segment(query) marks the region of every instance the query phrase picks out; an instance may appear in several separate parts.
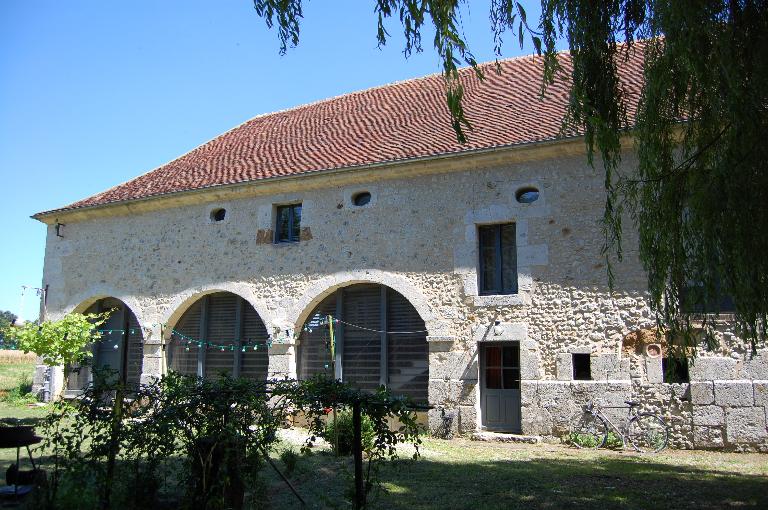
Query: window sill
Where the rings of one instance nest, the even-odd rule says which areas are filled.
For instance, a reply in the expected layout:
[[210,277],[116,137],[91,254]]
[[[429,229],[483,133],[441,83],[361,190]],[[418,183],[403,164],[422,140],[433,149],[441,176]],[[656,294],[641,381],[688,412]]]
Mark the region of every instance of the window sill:
[[519,294],[497,295],[482,295],[472,296],[474,306],[479,307],[502,306],[522,306],[526,304],[522,295],[518,293]]

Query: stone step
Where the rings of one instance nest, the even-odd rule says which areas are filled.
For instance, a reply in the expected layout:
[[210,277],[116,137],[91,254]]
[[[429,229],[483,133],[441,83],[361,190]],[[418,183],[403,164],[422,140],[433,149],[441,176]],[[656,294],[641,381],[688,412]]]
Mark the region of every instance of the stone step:
[[484,431],[472,433],[471,439],[474,441],[497,442],[523,443],[532,444],[536,444],[541,442],[541,437],[537,436],[517,434],[503,433]]

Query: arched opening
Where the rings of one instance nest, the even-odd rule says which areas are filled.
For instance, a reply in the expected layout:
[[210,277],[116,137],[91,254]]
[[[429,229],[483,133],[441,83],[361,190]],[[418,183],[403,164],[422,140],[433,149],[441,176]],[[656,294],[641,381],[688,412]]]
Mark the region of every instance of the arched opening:
[[202,297],[193,303],[182,315],[172,329],[167,349],[168,368],[179,373],[204,377],[217,377],[223,374],[260,380],[267,379],[268,359],[268,332],[261,318],[251,304],[238,295],[228,292],[216,292]]
[[[420,403],[426,403],[429,369],[426,325],[416,310],[406,298],[391,288],[377,284],[354,284],[337,290],[320,302],[312,311],[302,329],[298,349],[298,373],[300,378],[305,379],[317,374],[327,374],[364,390],[372,391],[383,385],[396,394],[405,395]],[[328,315],[332,317],[335,340],[335,356],[331,358],[330,330],[327,320]]]
[[112,310],[105,323],[98,328],[102,339],[91,346],[93,357],[89,365],[68,367],[69,373],[66,389],[70,392],[78,392],[84,389],[92,380],[92,371],[90,367],[109,369],[117,372],[118,380],[124,384],[136,386],[140,383],[143,361],[143,332],[133,311],[123,302],[114,298],[104,298],[97,301],[86,309],[84,313],[100,313]]

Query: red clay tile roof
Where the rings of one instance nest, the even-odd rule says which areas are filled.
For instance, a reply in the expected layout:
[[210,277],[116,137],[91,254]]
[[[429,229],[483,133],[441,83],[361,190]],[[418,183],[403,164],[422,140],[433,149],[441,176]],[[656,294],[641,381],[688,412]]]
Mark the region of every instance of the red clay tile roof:
[[[543,100],[539,95],[542,81],[542,59],[533,55],[500,61],[502,72],[498,75],[491,64],[484,65],[486,80],[480,81],[471,70],[462,70],[465,93],[464,106],[473,129],[468,135],[468,144],[459,144],[451,126],[446,104],[442,76],[434,75],[370,89],[254,118],[155,170],[101,193],[48,213],[96,206],[222,185],[380,163],[391,162],[556,139],[559,135],[570,87],[562,80],[549,87]],[[642,83],[642,49],[636,46],[632,58],[619,66],[632,119]],[[560,53],[561,63],[566,72],[571,68],[570,54]]]

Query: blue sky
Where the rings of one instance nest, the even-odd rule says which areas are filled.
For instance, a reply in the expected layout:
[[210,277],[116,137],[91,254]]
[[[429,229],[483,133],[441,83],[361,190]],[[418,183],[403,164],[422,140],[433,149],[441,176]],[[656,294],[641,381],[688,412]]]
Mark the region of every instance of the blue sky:
[[[30,214],[63,206],[149,171],[254,116],[382,84],[439,72],[439,62],[431,46],[431,34],[424,35],[425,52],[406,59],[402,56],[403,40],[396,19],[389,24],[390,43],[381,50],[376,47],[376,20],[372,0],[306,1],[300,45],[280,57],[278,37],[254,12],[251,0],[136,0],[128,2],[37,0],[3,0],[0,4],[0,175],[3,189],[0,201],[0,225],[4,239],[0,253],[0,309],[20,314],[22,285],[41,286],[45,238],[45,225],[29,218]],[[489,0],[471,0],[462,17],[465,34],[478,61],[493,60],[493,45],[488,18]],[[23,301],[23,318],[37,318],[37,298],[28,291]],[[533,52],[529,41],[522,52],[509,34],[504,57]],[[537,19],[536,2],[527,2],[529,19]]]

